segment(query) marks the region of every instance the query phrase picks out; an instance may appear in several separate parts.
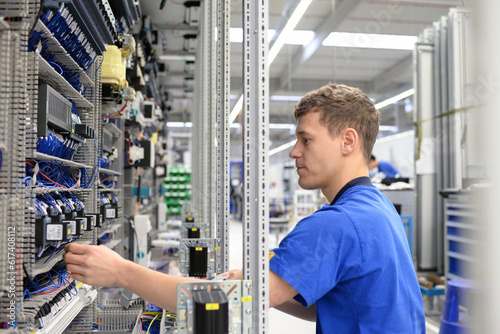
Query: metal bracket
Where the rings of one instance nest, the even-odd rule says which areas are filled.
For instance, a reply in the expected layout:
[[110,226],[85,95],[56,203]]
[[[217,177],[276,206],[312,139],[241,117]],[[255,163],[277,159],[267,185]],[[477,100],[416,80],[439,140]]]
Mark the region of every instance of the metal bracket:
[[252,289],[252,282],[247,280],[245,281],[234,281],[212,282],[203,281],[197,282],[185,282],[179,283],[177,290],[177,334],[202,334],[194,332],[194,304],[192,296],[192,291],[203,290],[209,291],[214,290],[222,290],[226,295],[229,302],[229,334],[246,334],[252,326],[252,297],[250,293]]

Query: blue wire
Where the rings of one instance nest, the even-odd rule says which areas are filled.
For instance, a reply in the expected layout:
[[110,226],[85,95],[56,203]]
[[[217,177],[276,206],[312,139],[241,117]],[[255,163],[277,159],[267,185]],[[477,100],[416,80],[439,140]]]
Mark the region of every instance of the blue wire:
[[63,71],[61,67],[62,66],[60,66],[54,62],[48,62],[49,64],[54,65],[59,68],[60,72],[59,74],[62,76],[63,75]]

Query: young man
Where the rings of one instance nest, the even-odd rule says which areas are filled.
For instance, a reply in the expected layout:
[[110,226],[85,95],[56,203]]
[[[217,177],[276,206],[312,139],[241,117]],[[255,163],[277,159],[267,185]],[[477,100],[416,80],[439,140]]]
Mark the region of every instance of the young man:
[[300,186],[305,189],[320,189],[331,204],[324,207],[300,222],[271,254],[270,270],[277,275],[293,288],[294,299],[304,307],[316,306],[317,333],[425,333],[425,319],[420,291],[413,265],[407,239],[401,220],[394,207],[371,182],[368,176],[368,166],[372,149],[378,133],[380,115],[369,98],[358,89],[341,85],[329,84],[304,96],[295,108],[297,142],[289,154],[295,160]]
[[[425,333],[425,321],[421,296],[402,223],[393,206],[371,183],[368,177],[368,164],[371,150],[377,136],[380,116],[370,99],[358,89],[341,85],[329,84],[304,96],[295,109],[297,142],[289,156],[295,159],[300,187],[307,189],[320,189],[331,203],[300,222],[271,254],[269,282],[270,306],[305,319],[316,321],[318,333]],[[152,271],[124,259],[104,246],[88,246],[71,244],[66,247],[65,261],[74,278],[89,284],[101,286],[123,286],[150,302],[175,312],[177,282],[193,279],[169,276]],[[241,279],[241,270],[230,271],[230,279]]]

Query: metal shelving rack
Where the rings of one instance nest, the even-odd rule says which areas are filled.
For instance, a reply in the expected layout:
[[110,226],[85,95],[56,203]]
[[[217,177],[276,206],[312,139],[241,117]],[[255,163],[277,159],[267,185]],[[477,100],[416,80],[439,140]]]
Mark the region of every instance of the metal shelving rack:
[[414,121],[417,126],[416,137],[416,184],[415,188],[416,198],[415,207],[416,257],[418,270],[443,272],[447,260],[445,252],[446,236],[446,214],[444,200],[439,197],[438,192],[443,189],[465,189],[466,185],[463,180],[470,178],[481,178],[486,176],[478,174],[485,169],[470,163],[481,160],[473,158],[478,153],[473,149],[474,138],[473,127],[467,126],[467,121],[480,103],[476,102],[473,92],[477,85],[471,81],[471,56],[472,48],[466,48],[468,39],[467,33],[472,23],[470,12],[464,9],[451,9],[449,13],[423,32],[419,39],[414,52],[415,71],[414,75],[415,105]]
[[[16,277],[14,297],[1,298],[0,307],[5,311],[12,299],[16,306],[13,316],[17,324],[17,332],[61,333],[78,313],[85,323],[74,331],[91,331],[94,317],[94,307],[83,308],[95,299],[97,292],[95,288],[79,285],[80,294],[61,310],[59,315],[53,319],[40,330],[34,322],[34,317],[42,305],[53,298],[60,290],[42,295],[37,295],[23,301],[23,280],[26,275],[31,278],[40,273],[48,271],[61,257],[62,252],[43,262],[35,261],[34,246],[34,199],[37,194],[56,190],[73,191],[85,205],[88,212],[97,212],[97,186],[87,189],[68,189],[64,188],[44,189],[37,187],[28,187],[24,185],[26,159],[31,159],[47,161],[56,160],[67,166],[84,168],[91,172],[97,164],[97,146],[89,143],[78,151],[73,161],[56,158],[36,152],[38,83],[42,80],[51,84],[69,98],[74,100],[80,112],[82,121],[94,129],[98,126],[95,114],[98,109],[98,103],[92,103],[92,99],[99,100],[96,76],[97,64],[93,65],[86,74],[62,48],[54,38],[50,39],[50,47],[57,55],[57,60],[79,72],[84,85],[91,88],[84,96],[78,92],[38,54],[27,51],[28,40],[31,30],[45,31],[47,39],[49,33],[40,21],[35,21],[38,15],[40,3],[34,0],[0,3],[0,16],[17,18],[8,24],[4,20],[0,21],[0,50],[2,61],[0,65],[0,95],[2,102],[0,109],[0,121],[3,130],[0,134],[0,147],[2,151],[2,168],[0,175],[2,185],[0,189],[1,203],[0,231],[6,236],[10,230],[15,230],[15,263],[12,270],[8,266],[8,253],[2,252],[0,274],[2,291],[7,291],[10,287],[5,284],[8,274]],[[96,231],[84,233],[77,242],[85,244],[96,244]],[[11,321],[7,313],[1,313],[0,322]],[[3,238],[0,243],[6,250],[8,244],[3,245]]]
[[20,1],[4,2],[0,3],[0,18],[15,18],[7,24],[3,19],[0,23],[0,51],[2,60],[0,66],[0,95],[2,102],[0,109],[0,143],[2,154],[2,166],[0,172],[1,187],[0,192],[1,201],[0,206],[0,231],[4,237],[0,242],[3,251],[0,257],[0,308],[2,312],[0,316],[0,322],[9,322],[12,328],[15,323],[20,328],[25,328],[30,319],[25,314],[22,302],[24,269],[30,270],[30,254],[24,251],[31,248],[33,231],[30,221],[32,215],[29,209],[31,205],[31,195],[23,186],[25,169],[24,164],[26,153],[26,146],[32,145],[32,138],[28,135],[30,126],[29,116],[29,109],[28,56],[26,50],[29,31],[33,24],[31,19],[39,9],[36,1]]

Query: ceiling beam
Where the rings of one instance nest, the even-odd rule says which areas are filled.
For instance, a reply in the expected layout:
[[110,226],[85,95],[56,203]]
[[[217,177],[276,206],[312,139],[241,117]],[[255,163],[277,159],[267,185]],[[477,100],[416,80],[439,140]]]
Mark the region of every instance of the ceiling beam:
[[375,77],[371,82],[374,92],[381,94],[385,93],[389,90],[395,90],[394,84],[395,80],[405,74],[411,73],[413,66],[413,56],[411,53],[409,56],[404,58],[395,64],[390,66],[389,68]]
[[324,39],[328,37],[331,32],[335,31],[338,27],[363,0],[350,0],[348,1],[343,1],[328,18],[324,21],[315,29],[315,37],[307,46],[303,47],[293,56],[292,63],[283,70],[279,76],[280,80],[280,88],[285,88],[291,81],[293,75],[300,67],[303,64],[316,52],[321,45]]
[[[308,92],[316,89],[328,83],[331,80],[323,79],[325,80],[317,79],[307,79],[295,78],[291,80],[291,86],[294,90],[283,89],[281,86],[281,82],[279,78],[270,78],[269,83],[269,90],[273,93],[269,95],[303,95]],[[371,86],[371,82],[367,81],[342,80],[341,83],[346,85],[359,88],[363,91],[369,93]],[[243,78],[241,77],[236,77],[232,76],[230,84],[232,94],[239,94],[241,93]]]

